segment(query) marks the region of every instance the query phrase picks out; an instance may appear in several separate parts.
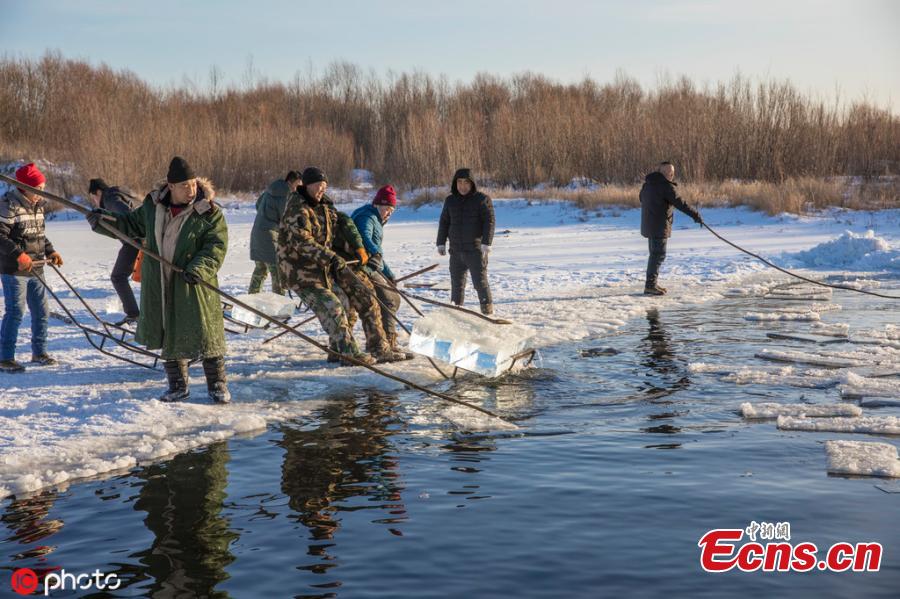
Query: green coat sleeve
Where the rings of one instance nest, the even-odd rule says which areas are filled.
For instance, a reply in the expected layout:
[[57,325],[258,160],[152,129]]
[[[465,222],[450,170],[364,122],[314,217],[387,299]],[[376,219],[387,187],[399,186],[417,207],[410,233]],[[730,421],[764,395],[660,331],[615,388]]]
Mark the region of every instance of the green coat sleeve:
[[198,251],[186,266],[185,270],[196,273],[205,281],[212,282],[223,263],[227,250],[228,236],[227,225],[222,210],[217,208],[210,216],[210,226],[204,234]]
[[[142,205],[133,211],[121,213],[115,213],[105,210],[100,210],[106,215],[115,217],[115,222],[105,220],[103,221],[112,226],[122,233],[133,239],[142,239],[146,237],[146,210],[150,209],[154,209],[152,201],[148,196]],[[98,226],[95,231],[105,236],[118,239],[118,238],[101,226]]]

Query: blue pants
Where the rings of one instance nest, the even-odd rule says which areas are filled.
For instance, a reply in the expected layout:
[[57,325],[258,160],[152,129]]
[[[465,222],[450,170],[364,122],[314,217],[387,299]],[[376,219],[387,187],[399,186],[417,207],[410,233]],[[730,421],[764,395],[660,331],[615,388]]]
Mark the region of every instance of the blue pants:
[[4,297],[4,313],[0,330],[0,360],[14,360],[19,326],[22,321],[26,304],[31,315],[32,345],[32,354],[36,356],[46,353],[46,346],[49,308],[45,288],[34,276],[19,276],[3,274],[0,278]]

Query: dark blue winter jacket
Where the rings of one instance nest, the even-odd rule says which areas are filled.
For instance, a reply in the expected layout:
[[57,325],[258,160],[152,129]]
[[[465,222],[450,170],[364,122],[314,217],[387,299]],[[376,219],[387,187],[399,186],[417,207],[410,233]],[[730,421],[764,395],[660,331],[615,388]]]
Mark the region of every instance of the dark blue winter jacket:
[[355,210],[352,214],[352,218],[358,229],[363,241],[366,251],[371,255],[378,254],[382,256],[382,264],[380,272],[393,281],[394,275],[384,259],[382,247],[383,233],[383,226],[378,208],[371,204],[367,204]]

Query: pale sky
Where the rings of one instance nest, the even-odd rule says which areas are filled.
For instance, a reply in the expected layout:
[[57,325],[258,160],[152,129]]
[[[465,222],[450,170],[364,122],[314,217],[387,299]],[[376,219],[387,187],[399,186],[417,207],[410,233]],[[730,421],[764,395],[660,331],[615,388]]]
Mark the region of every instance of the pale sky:
[[251,61],[255,72],[269,79],[290,80],[297,71],[322,70],[332,61],[345,60],[381,74],[417,70],[465,81],[480,71],[503,75],[532,71],[567,83],[589,76],[602,83],[613,78],[618,69],[652,87],[662,74],[687,75],[700,84],[730,79],[737,72],[752,78],[788,78],[802,91],[833,99],[838,89],[843,100],[867,98],[900,114],[900,0],[753,0],[745,2],[696,0],[605,2],[561,0],[445,0],[440,2],[396,0],[269,1],[228,0],[206,1],[176,0],[1,0],[0,37],[3,53],[37,58],[48,49],[58,49],[66,56],[128,69],[155,85],[179,84],[187,77],[205,86],[212,66],[220,68],[226,82],[241,82]]

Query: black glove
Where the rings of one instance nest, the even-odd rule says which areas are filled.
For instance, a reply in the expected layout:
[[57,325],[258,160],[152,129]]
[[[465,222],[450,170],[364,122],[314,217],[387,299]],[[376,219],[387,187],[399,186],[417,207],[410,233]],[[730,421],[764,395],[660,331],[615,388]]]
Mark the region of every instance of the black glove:
[[181,273],[183,278],[185,282],[191,285],[196,285],[201,279],[201,277],[195,273],[191,271],[186,270]]
[[103,217],[104,212],[100,209],[96,208],[84,216],[88,222],[93,230],[97,228],[99,224]]
[[383,265],[383,258],[381,254],[373,254],[369,259],[367,265],[377,272],[381,272]]
[[694,211],[691,215],[691,216],[695,223],[702,225],[704,224],[701,216],[699,212],[698,211]]

